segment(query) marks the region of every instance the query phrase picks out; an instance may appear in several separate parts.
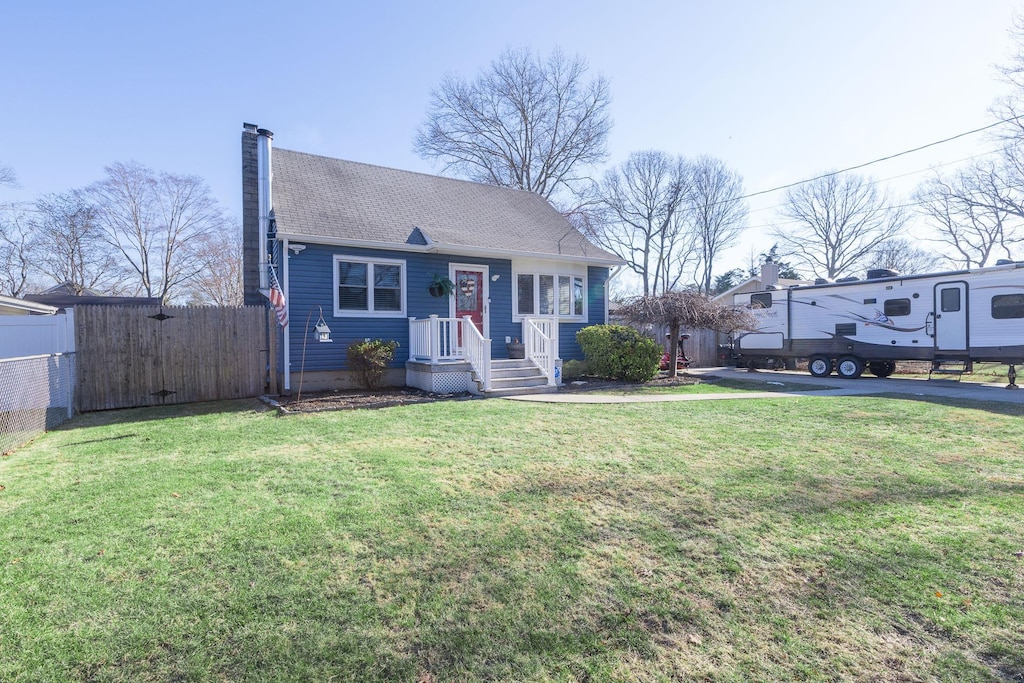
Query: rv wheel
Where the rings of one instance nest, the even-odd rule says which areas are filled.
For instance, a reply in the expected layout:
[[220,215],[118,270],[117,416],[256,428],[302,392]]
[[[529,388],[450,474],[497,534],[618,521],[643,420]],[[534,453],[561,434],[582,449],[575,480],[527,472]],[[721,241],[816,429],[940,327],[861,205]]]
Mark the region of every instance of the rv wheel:
[[873,361],[868,364],[869,371],[877,377],[883,378],[891,376],[895,372],[896,364],[894,361]]
[[830,375],[832,371],[832,361],[828,357],[820,355],[810,357],[808,364],[808,370],[813,376],[820,377],[825,377]]
[[838,359],[836,365],[836,371],[839,376],[845,379],[855,379],[861,376],[864,369],[864,362],[860,359],[854,356],[843,356]]

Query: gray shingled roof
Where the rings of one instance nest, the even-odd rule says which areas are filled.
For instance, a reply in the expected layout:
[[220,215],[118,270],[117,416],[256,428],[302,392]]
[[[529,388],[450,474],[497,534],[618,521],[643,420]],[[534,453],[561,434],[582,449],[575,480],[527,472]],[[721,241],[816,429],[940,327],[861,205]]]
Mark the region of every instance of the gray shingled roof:
[[273,206],[278,232],[314,240],[320,238],[422,245],[428,240],[441,251],[463,248],[493,250],[619,263],[619,258],[587,241],[557,210],[536,193],[347,161],[275,148],[273,152]]

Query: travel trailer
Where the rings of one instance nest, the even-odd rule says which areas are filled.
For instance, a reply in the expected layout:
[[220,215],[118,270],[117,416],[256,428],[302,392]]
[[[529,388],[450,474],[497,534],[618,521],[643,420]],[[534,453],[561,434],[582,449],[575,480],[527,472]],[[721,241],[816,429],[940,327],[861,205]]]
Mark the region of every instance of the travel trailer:
[[780,363],[806,357],[811,375],[827,376],[834,372],[843,378],[856,379],[866,370],[882,378],[894,373],[897,360],[931,361],[934,372],[969,372],[973,362],[996,362],[1010,365],[1011,384],[1015,374],[1014,365],[1024,363],[1024,262],[999,261],[995,266],[975,270],[904,276],[888,270],[868,270],[867,279],[848,278],[832,283],[821,279],[812,284],[735,295],[734,304],[749,306],[759,323],[756,330],[736,335],[735,348],[741,362],[773,359]]

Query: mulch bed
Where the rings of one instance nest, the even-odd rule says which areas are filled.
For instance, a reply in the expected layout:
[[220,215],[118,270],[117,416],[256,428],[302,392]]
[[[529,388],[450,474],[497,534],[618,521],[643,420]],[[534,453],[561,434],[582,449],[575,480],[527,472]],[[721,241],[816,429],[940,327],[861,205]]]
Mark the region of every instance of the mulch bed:
[[[459,393],[436,394],[409,387],[399,388],[385,388],[374,390],[346,390],[302,393],[301,398],[295,395],[274,397],[270,402],[283,413],[309,413],[329,411],[359,409],[374,409],[439,401],[470,400],[481,398],[467,392]],[[559,390],[565,392],[579,392],[665,386],[683,386],[709,382],[717,379],[709,376],[696,377],[683,374],[675,378],[669,378],[663,373],[648,383],[641,384],[587,377],[576,383],[567,383]]]
[[477,398],[467,392],[444,394],[435,394],[412,388],[385,388],[374,390],[350,390],[302,393],[301,400],[297,395],[275,397],[274,403],[282,413],[302,413],[358,409],[374,409],[439,401],[466,400]]
[[709,375],[695,376],[686,374],[682,372],[674,378],[668,377],[666,372],[662,371],[651,381],[644,383],[627,382],[619,380],[611,380],[592,377],[585,377],[575,382],[567,382],[559,391],[574,392],[579,392],[609,390],[620,390],[637,389],[653,387],[670,387],[712,383],[719,378]]

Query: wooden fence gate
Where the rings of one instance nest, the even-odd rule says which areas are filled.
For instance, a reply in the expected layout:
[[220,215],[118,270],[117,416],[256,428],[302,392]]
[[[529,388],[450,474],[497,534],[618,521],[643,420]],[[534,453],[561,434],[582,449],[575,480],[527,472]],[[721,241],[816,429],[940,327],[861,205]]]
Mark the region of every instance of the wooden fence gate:
[[256,396],[267,390],[266,382],[277,374],[267,365],[274,360],[274,334],[268,310],[259,306],[232,308],[134,306],[82,306],[75,309],[77,354],[76,407],[80,412],[107,409],[238,398]]

